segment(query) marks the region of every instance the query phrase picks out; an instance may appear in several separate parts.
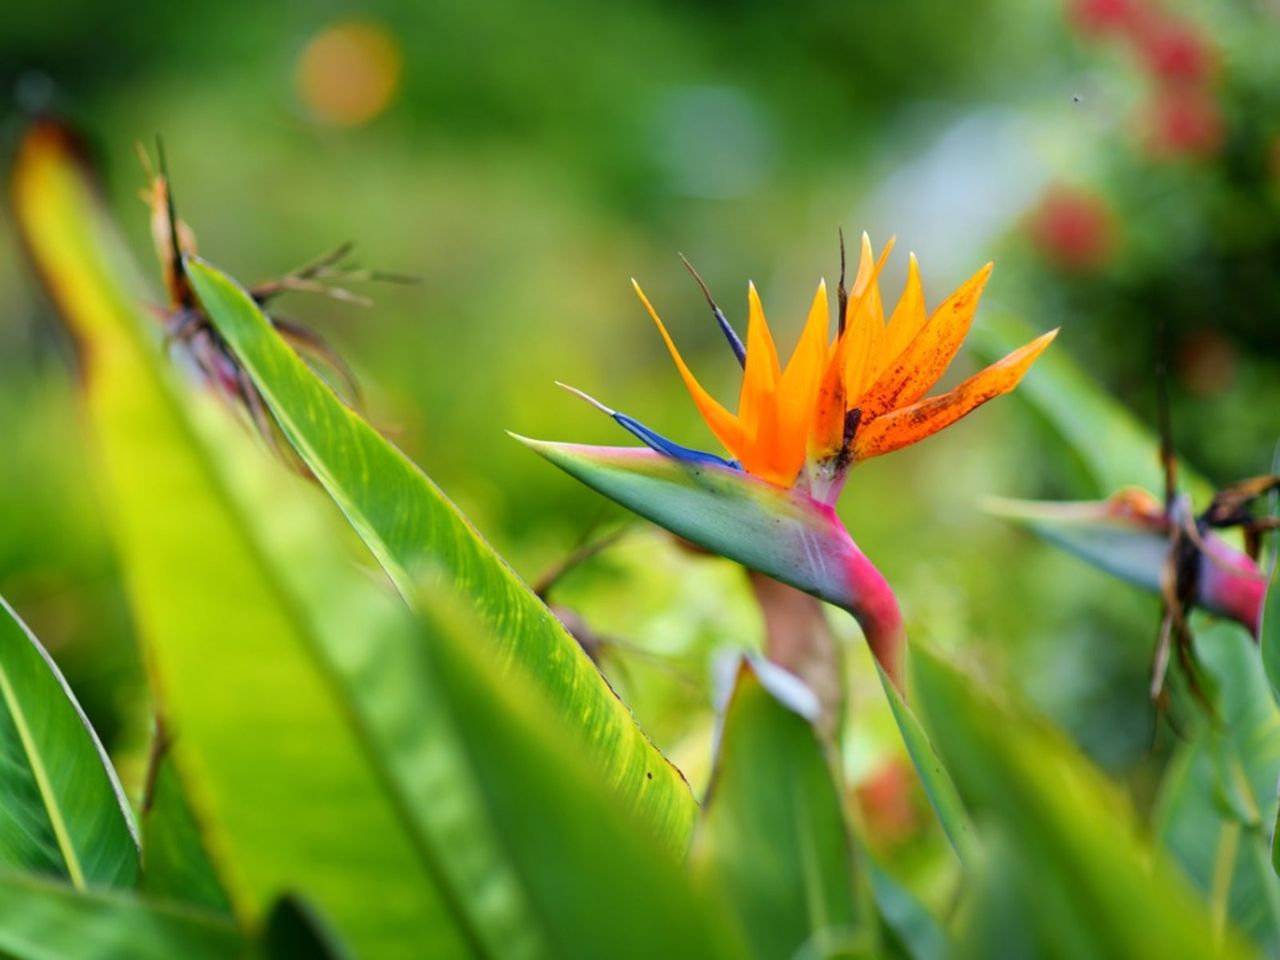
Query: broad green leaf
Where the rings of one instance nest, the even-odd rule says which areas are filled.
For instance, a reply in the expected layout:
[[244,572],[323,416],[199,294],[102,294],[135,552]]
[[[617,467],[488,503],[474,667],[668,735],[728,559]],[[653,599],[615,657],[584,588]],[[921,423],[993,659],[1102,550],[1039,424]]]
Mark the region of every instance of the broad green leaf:
[[[1095,484],[1094,495],[1106,496],[1123,487],[1135,485],[1157,493],[1164,489],[1158,439],[1084,372],[1061,345],[1041,356],[1014,394],[1037,410],[1083,462]],[[970,346],[985,360],[995,360],[1027,341],[1036,333],[1023,320],[1008,315],[992,317],[971,335]],[[1206,506],[1214,493],[1210,484],[1186,464],[1180,464],[1179,481],[1197,505]]]
[[572,637],[427,476],[340,400],[275,333],[253,301],[230,279],[205,263],[190,262],[190,275],[202,303],[255,382],[288,439],[332,497],[406,598],[411,598],[424,571],[441,566],[505,642],[495,665],[502,671],[524,673],[545,689],[555,708],[616,789],[617,795],[673,850],[685,849],[696,807],[682,776],[654,747]]
[[80,344],[87,403],[135,611],[165,723],[174,736],[173,757],[237,917],[260,918],[283,890],[299,890],[315,902],[354,949],[371,956],[467,956],[471,954],[394,798],[383,788],[379,771],[347,704],[336,696],[331,672],[319,657],[314,626],[276,575],[200,439],[195,421],[145,333],[153,322],[122,246],[60,131],[46,125],[36,128],[23,145],[14,174],[15,205],[29,248]]
[[865,889],[830,761],[810,721],[773,696],[744,658],[725,713],[712,780],[690,854],[690,870],[696,882],[709,893],[723,897],[748,932],[752,956],[763,958],[802,956],[835,958],[859,955],[874,943],[875,928]]
[[[364,955],[485,955],[509,957],[563,957],[577,923],[597,931],[583,941],[598,951],[606,936],[635,924],[651,925],[653,913],[685,919],[670,929],[702,955],[716,955],[706,916],[670,900],[685,898],[675,857],[620,812],[606,837],[590,831],[571,857],[564,836],[614,801],[599,797],[603,784],[598,772],[553,778],[540,795],[529,786],[537,779],[520,762],[555,772],[558,757],[583,754],[572,727],[550,746],[531,744],[529,731],[559,728],[549,707],[540,721],[519,720],[518,760],[504,759],[492,802],[468,757],[475,755],[477,768],[504,753],[492,739],[469,745],[454,728],[445,693],[435,689],[421,636],[406,609],[345,564],[331,562],[307,489],[277,470],[263,471],[245,436],[228,431],[226,420],[199,406],[191,411],[187,448],[171,440],[172,447],[205,454],[208,475],[181,487],[184,511],[165,514],[173,537],[190,537],[189,518],[217,508],[223,524],[254,549],[232,566],[234,596],[251,589],[236,573],[270,589],[253,594],[254,609],[280,603],[295,612],[291,624],[310,658],[275,658],[267,673],[282,680],[279,690],[247,690],[237,671],[213,674],[218,658],[190,671],[199,677],[184,688],[191,697],[206,683],[221,691],[201,704],[229,730],[225,742],[203,730],[213,760],[239,756],[244,769],[226,765],[212,785],[216,806],[208,802],[209,785],[180,763],[191,751],[191,725],[170,709],[179,778],[192,783],[191,824],[199,823],[232,902],[244,913],[244,861],[267,877],[249,912],[259,917],[266,908],[266,889],[298,889],[333,921],[338,935]],[[257,760],[250,727],[236,725],[257,715],[260,701],[292,700],[291,689],[311,668],[323,672],[330,695],[360,746],[366,774],[338,789],[317,787],[307,765],[328,762],[330,731],[309,729],[267,769]],[[299,830],[315,844],[335,839],[317,835],[306,808],[316,795],[341,797],[341,819],[323,803],[319,810],[336,831],[354,830],[352,841],[376,848],[382,836],[397,840],[405,859],[369,876],[356,864],[345,863],[345,883],[324,884],[325,865],[294,846]],[[495,675],[483,695],[471,691],[461,706],[486,718],[502,714],[504,690],[518,687],[522,673],[492,671],[503,646],[473,635],[468,644]],[[367,898],[394,898],[412,892],[423,864],[446,893],[448,917],[427,903],[416,924],[387,929],[391,906]],[[258,840],[274,857],[238,846],[245,832],[230,834],[224,819],[224,782],[258,798],[262,821]],[[381,786],[397,818],[369,836],[360,822],[363,793]],[[205,587],[228,585],[227,571],[179,560],[175,549],[172,569],[195,570]],[[590,892],[608,887],[602,877],[625,886],[615,900],[627,917],[602,909]],[[618,849],[640,848],[642,882],[633,882]],[[186,596],[226,629],[228,611],[211,612],[210,599],[194,589]],[[656,911],[643,910],[642,890],[658,889]],[[582,887],[579,896],[563,901],[567,873]],[[634,942],[677,948],[656,931]],[[262,792],[263,782],[289,794],[287,805]],[[164,497],[142,484],[153,511],[164,507]],[[304,799],[292,791],[295,772],[313,795]],[[359,908],[372,916],[366,923],[352,913]],[[618,829],[633,830],[634,836],[618,840]],[[178,414],[186,407],[170,394]]]
[[956,789],[954,782],[916,716],[882,670],[879,673],[883,688],[911,759],[933,808],[956,853],[965,863],[972,857],[975,839],[969,815]]
[[541,930],[544,947],[540,955],[557,960],[723,958],[744,956],[741,938],[718,902],[703,896],[689,881],[684,865],[662,848],[615,799],[588,756],[578,749],[576,735],[559,721],[543,689],[521,673],[502,675],[492,669],[492,660],[503,644],[468,608],[459,608],[442,586],[431,589],[419,608],[432,611],[431,642],[422,645],[433,679],[428,695],[440,703],[449,734],[442,728],[440,738],[452,740],[464,765],[451,780],[467,776],[477,815],[485,818],[525,892]]
[[998,856],[977,871],[988,882],[1007,883],[1000,896],[1013,899],[1017,929],[1034,940],[1035,956],[1057,956],[1195,958],[1248,955],[1231,929],[1215,929],[1206,911],[1171,864],[1143,841],[1128,802],[1060,733],[1032,714],[1002,705],[957,670],[931,654],[917,650],[912,665],[920,702],[943,758],[978,822],[990,825]]
[[234,925],[227,918],[172,904],[149,903],[130,894],[112,891],[78,891],[67,885],[15,874],[0,874],[0,953],[12,960],[118,960],[123,957],[132,960],[232,960],[241,956],[244,944]]
[[0,797],[0,868],[66,877],[74,887],[131,886],[138,871],[138,849],[135,826],[118,779],[96,735],[55,663],[10,606],[0,597]]
[[143,866],[139,889],[155,898],[187,903],[218,913],[230,913],[230,905],[182,785],[168,749],[164,747],[154,759],[142,812]]

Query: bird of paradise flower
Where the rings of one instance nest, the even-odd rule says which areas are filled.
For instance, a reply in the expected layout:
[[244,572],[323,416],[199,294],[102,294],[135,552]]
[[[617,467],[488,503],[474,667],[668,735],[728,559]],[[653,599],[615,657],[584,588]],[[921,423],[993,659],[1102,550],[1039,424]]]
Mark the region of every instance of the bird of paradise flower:
[[850,469],[861,462],[908,446],[944,429],[989,400],[1013,389],[1058,331],[1049,331],[942,394],[926,396],[947,371],[970,329],[992,265],[987,264],[931,311],[927,310],[918,263],[911,256],[905,289],[893,309],[887,312],[877,282],[893,242],[877,257],[864,233],[857,270],[850,290],[841,275],[834,337],[825,282],[819,284],[800,338],[784,367],[754,285],[748,286],[748,322],[745,344],[698,278],[715,318],[744,372],[736,414],[708,394],[688,367],[655,308],[636,283],[636,292],[654,321],[699,412],[729,456],[684,447],[571,387],[642,441],[648,449],[587,446],[520,439],[588,485],[685,539],[849,610],[859,622],[877,660],[899,687],[905,632],[898,603],[888,583],[858,548],[833,510]]

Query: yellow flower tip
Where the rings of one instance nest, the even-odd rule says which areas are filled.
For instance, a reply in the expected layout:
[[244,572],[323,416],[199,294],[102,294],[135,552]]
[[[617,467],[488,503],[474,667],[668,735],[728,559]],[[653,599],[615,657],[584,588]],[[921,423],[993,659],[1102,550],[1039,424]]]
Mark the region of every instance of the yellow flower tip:
[[656,310],[644,292],[636,279],[632,277],[631,281],[634,291],[651,317],[657,325],[662,333],[664,339],[670,343],[670,339],[660,318]]

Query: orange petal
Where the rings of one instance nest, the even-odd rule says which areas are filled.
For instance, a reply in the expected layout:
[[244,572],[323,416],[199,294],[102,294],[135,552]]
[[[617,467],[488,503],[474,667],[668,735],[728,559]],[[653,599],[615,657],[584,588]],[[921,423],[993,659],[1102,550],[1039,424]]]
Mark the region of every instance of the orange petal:
[[836,453],[841,448],[843,441],[843,428],[846,411],[843,369],[848,339],[842,335],[829,353],[829,358],[818,390],[810,432],[809,453],[812,460],[822,460]]
[[861,460],[891,452],[924,439],[952,424],[987,401],[1012,390],[1019,382],[1035,360],[1058,333],[1057,328],[1032,341],[966,380],[949,392],[899,409],[860,425],[854,441],[855,460]]
[[849,341],[844,347],[843,373],[845,397],[856,397],[861,395],[879,372],[878,359],[883,353],[882,344],[885,331],[878,289],[878,278],[894,245],[892,237],[873,266],[869,266],[870,245],[864,233],[863,260],[859,268],[859,275],[846,309],[846,323],[844,335]]
[[928,318],[917,260],[913,252],[909,256],[907,277],[903,292],[896,305],[887,326],[887,333],[883,348],[885,359],[891,360],[900,354],[923,327]]
[[[877,280],[880,270],[896,242],[895,238],[891,237],[882,251],[878,263],[873,255],[873,248],[868,234],[864,230],[861,240],[859,265],[850,294],[850,304],[859,299],[863,301],[863,306],[883,325],[883,307],[879,292]],[[850,319],[846,316],[846,323]]]
[[778,465],[782,472],[792,472],[792,478],[802,467],[807,447],[808,435],[817,395],[822,381],[830,317],[825,280],[817,288],[803,332],[778,384],[777,395],[778,444]]
[[748,435],[755,433],[762,413],[772,407],[772,400],[780,374],[780,367],[774,342],[770,332],[760,299],[753,283],[748,284],[748,307],[747,356],[740,396],[738,418]]
[[711,431],[734,456],[740,457],[744,443],[743,432],[737,418],[730,413],[701,386],[683,360],[675,344],[654,308],[636,281],[632,279],[634,289],[657,326],[698,409]]
[[850,390],[850,402],[861,408],[864,423],[898,408],[912,404],[926,393],[944,374],[970,329],[980,296],[994,266],[989,262],[938,307],[925,325],[899,354],[891,360],[867,390],[859,397]]

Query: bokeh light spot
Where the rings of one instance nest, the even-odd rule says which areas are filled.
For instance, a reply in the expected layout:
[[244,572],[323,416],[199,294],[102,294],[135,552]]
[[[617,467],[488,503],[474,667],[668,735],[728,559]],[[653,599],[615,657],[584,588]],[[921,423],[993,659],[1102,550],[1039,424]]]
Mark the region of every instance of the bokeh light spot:
[[393,100],[400,80],[402,61],[398,46],[386,29],[371,23],[350,21],[332,25],[322,30],[309,41],[299,57],[296,74],[298,96],[313,118],[322,123],[337,126],[357,126],[368,122],[383,112]]

